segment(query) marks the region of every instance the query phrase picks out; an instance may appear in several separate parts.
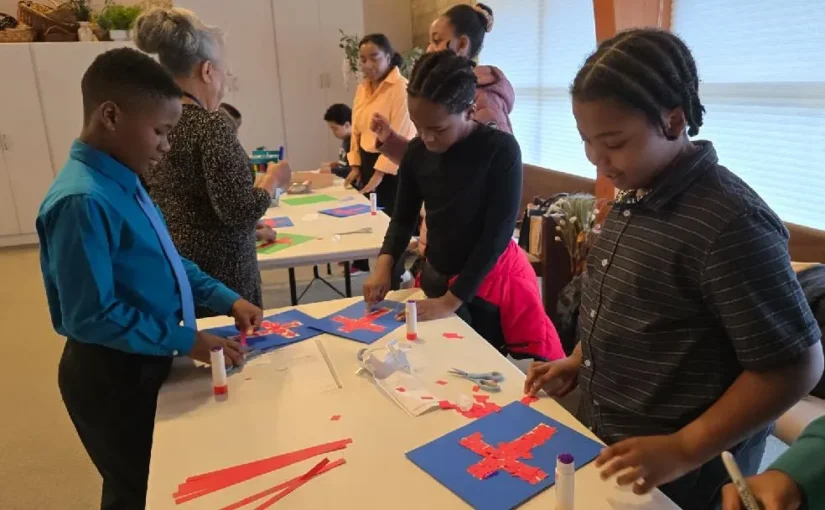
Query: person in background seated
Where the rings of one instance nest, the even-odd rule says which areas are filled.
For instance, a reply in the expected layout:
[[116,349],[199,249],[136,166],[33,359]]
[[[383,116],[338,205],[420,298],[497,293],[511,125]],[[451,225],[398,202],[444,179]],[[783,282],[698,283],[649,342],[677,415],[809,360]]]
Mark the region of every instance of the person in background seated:
[[342,141],[342,145],[339,154],[339,158],[337,162],[328,162],[322,163],[321,168],[322,172],[332,173],[339,177],[346,179],[351,170],[348,160],[348,155],[351,145],[352,123],[352,111],[348,105],[338,103],[329,107],[324,114],[324,118],[333,136]]
[[[184,92],[182,119],[169,135],[171,150],[143,177],[148,190],[166,217],[171,235],[182,255],[194,261],[205,271],[258,306],[262,305],[261,280],[256,251],[256,224],[270,206],[284,165],[270,165],[265,175],[256,183],[248,156],[238,139],[237,133],[218,110],[230,79],[222,35],[217,27],[207,27],[190,11],[179,8],[151,10],[141,15],[135,22],[135,42],[138,48],[150,54],[158,53],[161,64],[170,72]],[[201,317],[214,315],[219,311],[198,307],[197,314]]]
[[655,29],[634,29],[602,42],[576,75],[572,85],[573,112],[589,161],[621,191],[588,255],[588,283],[583,292],[579,320],[579,344],[568,359],[532,365],[524,389],[532,395],[542,388],[557,397],[581,386],[580,420],[609,445],[595,461],[605,479],[617,474],[616,482],[641,494],[658,487],[684,510],[717,509],[722,486],[729,480],[719,454],[729,449],[747,477],[758,470],[772,422],[812,389],[823,373],[821,334],[792,269],[788,252],[788,232],[779,218],[747,184],[720,164],[711,141],[693,141],[704,121],[697,68],[689,49],[675,34]]
[[242,124],[242,116],[239,110],[230,104],[226,103],[221,103],[218,110],[225,118],[233,128],[236,133],[238,132]]
[[[825,417],[821,417],[810,424],[795,443],[772,464],[764,473],[746,479],[747,484],[764,510],[815,510],[825,508],[825,452]],[[734,485],[728,484],[723,489],[723,499],[722,510],[746,510]]]
[[262,311],[199,269],[195,264],[179,256],[159,213],[138,179],[169,150],[168,135],[181,117],[181,90],[159,64],[139,51],[124,48],[111,50],[97,57],[82,77],[84,124],[79,138],[72,145],[67,163],[56,177],[39,210],[36,225],[40,246],[40,260],[52,323],[56,331],[67,338],[59,366],[58,381],[62,399],[84,447],[103,478],[101,508],[105,510],[144,509],[158,390],[168,375],[174,357],[187,356],[208,364],[212,348],[223,348],[229,367],[244,362],[240,344],[196,330],[194,305],[202,305],[234,317],[239,328],[246,331],[259,325]]
[[391,269],[407,248],[412,233],[417,224],[422,202],[430,221],[429,242],[420,280],[427,299],[417,302],[419,320],[433,320],[456,313],[500,351],[520,358],[559,359],[564,355],[556,330],[544,311],[535,274],[525,254],[512,239],[522,191],[522,165],[519,145],[513,136],[474,121],[476,82],[472,61],[448,50],[424,55],[414,67],[408,88],[410,112],[419,134],[410,145],[400,164],[398,198],[376,267],[365,283],[363,293],[368,305],[379,303],[390,289]]
[[[494,21],[492,8],[478,2],[474,7],[462,4],[452,7],[430,25],[430,43],[426,51],[430,52],[451,49],[461,56],[477,59],[482,48],[485,35],[493,29]],[[477,79],[475,120],[512,134],[512,126],[509,116],[513,108],[515,99],[513,87],[501,70],[494,66],[476,65],[473,69]],[[408,138],[395,132],[387,119],[378,112],[373,117],[371,127],[378,141],[378,150],[391,161],[399,162],[407,148]],[[413,247],[423,256],[426,248],[427,238],[426,222],[422,216],[418,243]]]

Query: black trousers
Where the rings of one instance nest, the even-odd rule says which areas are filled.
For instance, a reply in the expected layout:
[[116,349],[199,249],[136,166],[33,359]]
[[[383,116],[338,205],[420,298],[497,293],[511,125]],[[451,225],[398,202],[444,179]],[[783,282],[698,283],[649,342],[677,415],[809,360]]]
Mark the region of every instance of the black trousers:
[[145,508],[146,494],[157,398],[160,387],[169,375],[172,359],[168,358],[130,354],[94,344],[88,344],[68,339],[59,364],[58,381],[63,401],[82,443],[103,479],[101,505],[102,510],[141,510]]

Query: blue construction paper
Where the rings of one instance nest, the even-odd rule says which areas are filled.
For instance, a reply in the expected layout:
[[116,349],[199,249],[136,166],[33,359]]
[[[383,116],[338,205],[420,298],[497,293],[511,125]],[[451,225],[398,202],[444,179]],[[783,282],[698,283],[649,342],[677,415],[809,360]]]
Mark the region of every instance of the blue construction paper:
[[[590,462],[602,451],[603,446],[520,402],[512,402],[500,411],[474,421],[406,454],[410,460],[474,508],[482,510],[507,510],[517,507],[555,483],[555,469],[557,456],[562,453],[570,453],[574,457],[577,470]],[[484,442],[497,447],[500,442],[509,442],[530,431],[542,422],[557,429],[552,438],[531,450],[532,458],[518,460],[522,463],[542,469],[548,476],[536,485],[532,485],[503,471],[498,472],[483,480],[476,479],[466,469],[481,460],[481,456],[459,444],[460,440],[476,432],[481,432]]]
[[[308,339],[320,335],[319,331],[311,327],[317,320],[298,310],[290,310],[263,318],[261,328],[253,335],[247,335],[247,343],[249,347],[248,357]],[[210,329],[206,331],[217,336],[234,339],[238,338],[237,328],[234,325]],[[275,328],[282,327],[293,323],[297,323],[281,334],[271,331]]]
[[383,301],[377,305],[370,315],[378,315],[372,321],[363,328],[348,330],[346,322],[364,319],[367,314],[365,301],[361,301],[321,319],[317,319],[312,327],[329,334],[367,344],[371,344],[389,334],[405,323],[395,319],[398,312],[402,310],[403,304],[393,301]]
[[285,228],[294,226],[292,221],[289,217],[285,216],[283,217],[262,218],[262,221],[264,224],[272,228]]
[[352,205],[322,210],[318,211],[319,213],[335,217],[342,218],[363,214],[370,213],[371,209],[369,205],[363,204],[355,204]]

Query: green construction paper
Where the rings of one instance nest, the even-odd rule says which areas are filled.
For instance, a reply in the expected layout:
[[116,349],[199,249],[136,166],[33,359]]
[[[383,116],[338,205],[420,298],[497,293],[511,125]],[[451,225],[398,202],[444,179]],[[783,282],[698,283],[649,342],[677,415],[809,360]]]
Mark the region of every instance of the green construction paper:
[[332,201],[337,201],[338,199],[332,196],[323,194],[317,195],[309,194],[311,195],[302,196],[293,198],[289,198],[281,199],[281,201],[289,205],[295,206],[308,205]]
[[298,234],[284,233],[278,232],[276,243],[263,247],[260,246],[268,244],[262,241],[257,241],[257,252],[263,254],[273,254],[285,249],[316,239],[315,237],[299,235]]

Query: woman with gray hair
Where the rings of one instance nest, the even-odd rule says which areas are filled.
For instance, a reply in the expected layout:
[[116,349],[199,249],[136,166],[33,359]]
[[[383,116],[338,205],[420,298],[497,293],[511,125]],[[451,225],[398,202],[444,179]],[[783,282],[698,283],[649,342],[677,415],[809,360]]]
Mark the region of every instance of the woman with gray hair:
[[[234,131],[218,110],[230,80],[222,34],[218,28],[204,25],[192,11],[178,8],[152,10],[140,16],[135,25],[135,41],[139,49],[159,56],[159,61],[173,76],[184,92],[182,117],[168,138],[172,149],[144,177],[146,187],[164,215],[172,237],[181,255],[195,262],[203,270],[258,306],[262,306],[261,280],[256,258],[256,223],[269,207],[276,186],[283,185],[282,176],[289,178],[287,164],[271,165],[263,178],[256,184],[247,156]],[[197,309],[198,317],[216,315],[211,309]]]

